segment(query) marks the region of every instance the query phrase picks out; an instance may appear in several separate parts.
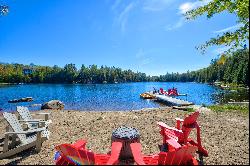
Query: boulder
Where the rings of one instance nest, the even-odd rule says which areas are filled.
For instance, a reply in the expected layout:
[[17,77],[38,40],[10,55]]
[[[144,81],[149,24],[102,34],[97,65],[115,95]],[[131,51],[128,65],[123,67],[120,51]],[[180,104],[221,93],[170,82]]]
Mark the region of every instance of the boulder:
[[63,102],[62,102],[58,100],[52,100],[48,102],[47,102],[43,104],[42,104],[41,108],[42,110],[45,109],[61,109],[59,110],[64,109],[64,105]]
[[24,102],[29,102],[33,101],[33,98],[31,97],[24,97],[26,98],[16,99],[10,100],[7,102],[11,103]]

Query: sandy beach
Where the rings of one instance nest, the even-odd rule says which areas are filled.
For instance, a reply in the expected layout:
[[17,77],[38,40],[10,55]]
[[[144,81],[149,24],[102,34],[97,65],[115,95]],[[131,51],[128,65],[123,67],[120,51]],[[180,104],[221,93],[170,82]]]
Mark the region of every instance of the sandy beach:
[[[143,147],[143,153],[146,154],[159,153],[158,144],[160,144],[162,139],[157,125],[157,121],[162,121],[171,126],[175,126],[175,117],[184,118],[189,112],[178,110],[174,110],[170,107],[155,109],[146,109],[139,111],[117,112],[84,112],[68,110],[46,110],[40,112],[50,112],[50,118],[53,122],[50,124],[49,129],[51,132],[50,139],[43,143],[41,152],[37,153],[33,150],[28,150],[5,160],[0,160],[0,164],[12,164],[16,165],[39,164],[46,164],[51,165],[55,164],[53,159],[55,152],[54,146],[63,143],[72,143],[80,139],[85,139],[88,141],[87,148],[97,153],[107,153],[110,149],[111,139],[111,134],[114,129],[124,125],[137,128],[139,130],[141,138],[141,143]],[[201,134],[203,146],[209,151],[209,157],[205,158],[204,159],[205,164],[213,165],[222,164],[249,164],[249,116],[236,112],[222,112],[218,113],[204,109],[201,114],[198,120],[201,127]],[[1,137],[4,137],[5,127],[7,124],[0,114],[0,125]],[[195,132],[191,134],[195,136]]]

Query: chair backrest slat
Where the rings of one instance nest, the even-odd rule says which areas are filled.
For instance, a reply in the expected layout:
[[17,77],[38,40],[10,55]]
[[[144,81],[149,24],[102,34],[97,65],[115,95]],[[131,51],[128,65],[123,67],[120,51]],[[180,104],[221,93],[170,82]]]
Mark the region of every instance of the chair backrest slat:
[[187,116],[184,120],[183,125],[186,126],[194,124],[197,120],[199,116],[200,112],[201,111],[197,111]]
[[17,106],[16,109],[17,111],[24,120],[32,120],[32,114],[31,116],[30,112],[27,107],[19,106]]
[[[14,114],[6,112],[4,112],[3,115],[6,120],[9,124],[15,133],[16,132],[23,132],[23,129],[17,118]],[[26,141],[26,135],[24,134],[17,134],[18,137],[22,143],[25,143]]]
[[[22,118],[24,120],[32,120],[33,119],[31,114],[30,113],[30,112],[27,107],[22,106],[18,106],[17,105],[16,110]],[[32,128],[32,123],[27,123],[28,127],[28,128]]]
[[60,154],[68,159],[73,163],[70,164],[83,165],[93,165],[95,162],[95,154],[92,152],[83,148],[77,148],[74,146],[70,144],[62,144],[57,146],[56,145],[56,150],[59,151]]
[[67,157],[71,162],[72,160],[72,164],[75,163],[73,164],[80,165],[84,165],[84,162],[86,161],[82,161],[79,154],[77,149],[73,146],[69,144],[62,144],[56,147],[56,148],[59,152],[60,153],[64,156]]

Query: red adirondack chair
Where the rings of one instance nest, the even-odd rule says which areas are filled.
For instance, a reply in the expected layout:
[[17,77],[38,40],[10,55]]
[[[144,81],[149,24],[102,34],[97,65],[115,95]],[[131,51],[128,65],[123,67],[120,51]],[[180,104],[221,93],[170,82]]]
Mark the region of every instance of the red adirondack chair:
[[166,94],[171,95],[178,96],[177,88],[172,87],[174,88],[170,89],[168,89],[168,93]]
[[198,165],[198,163],[196,159],[194,157],[196,150],[197,152],[197,147],[194,146],[189,144],[190,145],[185,145],[175,150],[173,150],[166,152],[160,152],[158,162],[159,160],[158,165]]
[[[209,155],[208,154],[207,150],[204,149],[201,144],[200,131],[200,127],[197,122],[198,116],[199,118],[200,111],[197,111],[193,113],[185,118],[184,120],[179,118],[176,118],[176,128],[170,127],[164,123],[162,122],[160,122],[156,123],[160,126],[161,130],[160,132],[163,137],[163,144],[164,146],[168,144],[169,145],[173,147],[175,147],[175,145],[173,143],[172,139],[176,140],[180,145],[186,145],[189,143],[194,146],[198,147],[198,151],[197,151],[199,155],[207,157]],[[197,132],[197,142],[189,138],[189,135],[192,129],[193,129],[196,128]],[[182,127],[181,125],[182,122]]]
[[170,150],[171,151],[165,152],[161,152],[158,154],[148,156],[142,155],[141,150],[141,144],[139,143],[133,143],[130,145],[132,153],[134,157],[135,163],[138,165],[198,165],[198,163],[196,159],[195,160],[194,155],[197,149],[197,147],[190,144],[182,146],[179,146],[179,148]]
[[122,146],[122,143],[118,142],[113,142],[111,148],[111,154],[96,154],[94,153],[89,150],[85,149],[86,141],[84,140],[78,140],[76,143],[72,144],[65,144],[57,145],[55,149],[59,152],[60,156],[56,159],[56,165],[113,165],[118,163],[118,160]]
[[95,162],[95,155],[94,153],[90,151],[85,149],[86,141],[84,140],[78,140],[76,143],[72,144],[62,144],[55,147],[55,149],[59,152],[60,156],[58,157],[56,161],[56,165],[88,165],[92,164],[92,166]]

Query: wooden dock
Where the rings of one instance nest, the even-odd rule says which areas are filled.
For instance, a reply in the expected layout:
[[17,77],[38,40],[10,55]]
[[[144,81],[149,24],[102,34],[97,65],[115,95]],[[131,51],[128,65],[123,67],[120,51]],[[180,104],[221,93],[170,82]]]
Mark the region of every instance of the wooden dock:
[[162,95],[155,95],[157,100],[160,101],[168,103],[175,106],[185,106],[194,105],[194,103],[179,99],[168,96]]

